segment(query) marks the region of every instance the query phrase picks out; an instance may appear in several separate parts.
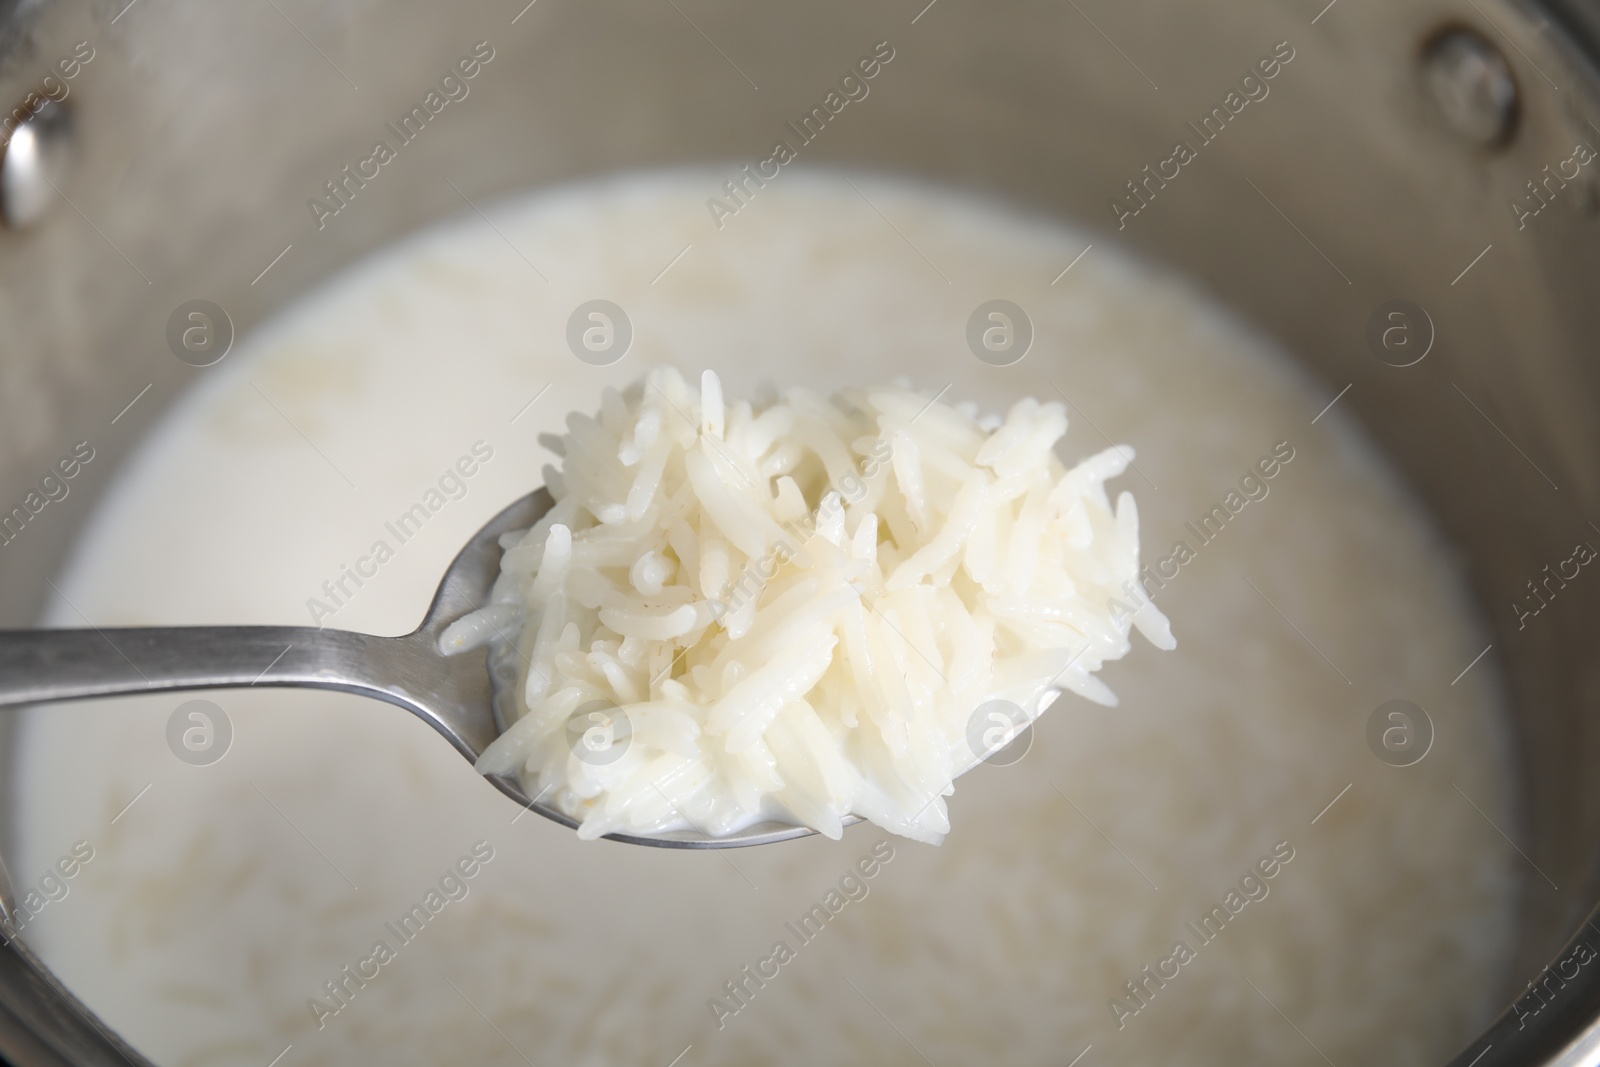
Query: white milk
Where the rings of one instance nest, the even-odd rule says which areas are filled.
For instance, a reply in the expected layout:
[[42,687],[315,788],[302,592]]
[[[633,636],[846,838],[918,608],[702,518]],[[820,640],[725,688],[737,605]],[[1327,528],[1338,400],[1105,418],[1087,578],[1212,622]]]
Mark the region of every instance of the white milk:
[[[393,553],[358,589],[350,580],[328,625],[397,635],[417,622],[446,563],[482,521],[541,481],[539,435],[659,362],[717,370],[733,397],[769,379],[827,390],[899,376],[998,411],[1022,394],[1069,401],[1068,462],[1117,441],[1137,448],[1137,467],[1116,484],[1137,494],[1147,562],[1167,556],[1181,537],[1196,553],[1156,595],[1180,642],[1171,654],[1143,644],[1104,672],[1121,708],[1065,697],[1041,720],[1033,750],[1015,767],[983,767],[958,783],[946,845],[879,845],[872,877],[831,889],[886,836],[872,827],[749,851],[688,853],[588,842],[513,806],[424,725],[397,709],[342,695],[259,689],[51,707],[29,713],[21,739],[19,883],[31,883],[82,839],[95,855],[24,935],[104,1020],[161,1064],[262,1066],[325,1064],[659,1064],[755,1064],[1064,1063],[1092,1044],[1084,1063],[1442,1063],[1487,1017],[1508,949],[1520,861],[1485,817],[1510,827],[1512,791],[1491,662],[1450,683],[1484,645],[1441,546],[1336,409],[1311,423],[1330,396],[1306,387],[1272,350],[1188,289],[1097,246],[1054,282],[1088,242],[1070,229],[943,192],[866,177],[791,174],[717,231],[703,214],[716,174],[675,171],[540,193],[423,233],[359,266],[259,330],[202,378],[125,471],[61,578],[51,624],[311,623],[312,601],[383,540]],[[1037,331],[1031,353],[1007,369],[980,363],[963,338],[973,308],[999,296],[1023,306]],[[578,361],[564,341],[572,309],[598,296],[623,306],[637,333],[627,358],[603,370]],[[1425,760],[1401,769],[1377,760],[1364,739],[1372,710],[1395,697],[1422,705],[1438,734]],[[177,705],[202,694],[225,708],[236,733],[225,759],[195,768],[168,751],[165,725]],[[1282,441],[1294,457],[1210,544],[1186,530]],[[476,843],[493,857],[408,940],[393,927]],[[426,494],[477,441],[492,451],[455,500]],[[404,544],[386,527],[419,500],[444,501]],[[1237,888],[1278,847],[1275,877]]]

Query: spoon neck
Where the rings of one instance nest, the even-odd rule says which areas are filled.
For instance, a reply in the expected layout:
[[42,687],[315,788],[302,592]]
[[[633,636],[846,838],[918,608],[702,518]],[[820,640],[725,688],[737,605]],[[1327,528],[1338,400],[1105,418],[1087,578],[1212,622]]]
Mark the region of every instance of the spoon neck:
[[408,639],[384,638],[338,630],[289,626],[208,626],[0,631],[0,707],[153,692],[232,687],[291,686],[334,689],[382,696],[383,663],[393,648]]

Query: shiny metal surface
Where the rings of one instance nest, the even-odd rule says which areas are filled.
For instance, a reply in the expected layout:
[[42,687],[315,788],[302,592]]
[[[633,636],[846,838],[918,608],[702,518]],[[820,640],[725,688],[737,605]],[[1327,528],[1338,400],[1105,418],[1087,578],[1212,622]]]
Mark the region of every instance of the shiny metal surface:
[[1477,144],[1492,146],[1504,143],[1513,133],[1517,112],[1517,87],[1509,65],[1499,50],[1483,36],[1465,29],[1454,28],[1444,32],[1428,45],[1423,56],[1424,73],[1428,88],[1445,121],[1462,136]]
[[[1185,273],[1293,351],[1387,453],[1447,537],[1495,634],[1491,653],[1507,681],[1524,790],[1521,824],[1506,830],[1555,890],[1530,873],[1518,957],[1501,990],[1507,1014],[1455,1058],[1456,1065],[1600,1064],[1600,968],[1564,965],[1584,938],[1599,944],[1600,742],[1600,584],[1573,584],[1537,627],[1520,628],[1512,605],[1542,568],[1600,518],[1600,301],[1600,165],[1548,179],[1579,143],[1600,144],[1600,6],[1589,1],[1409,0],[1385,4],[1125,0],[1118,4],[864,5],[828,0],[797,6],[511,3],[308,3],[171,5],[0,4],[0,96],[18,101],[80,40],[97,50],[71,88],[80,163],[66,178],[63,202],[32,230],[0,233],[0,514],[18,502],[74,441],[91,440],[106,456],[0,550],[0,625],[31,625],[86,505],[166,404],[204,373],[174,358],[164,338],[172,309],[200,297],[224,306],[240,332],[356,259],[411,229],[512,191],[630,167],[761,158],[780,129],[872,42],[890,40],[899,54],[854,120],[834,125],[808,149],[805,164],[874,168],[964,187],[1088,224],[1102,238]],[[0,1050],[20,1064],[134,1064],[27,955],[0,951]],[[1491,152],[1451,124],[1429,91],[1425,47],[1450,27],[1466,27],[1502,54],[1517,87],[1515,128]],[[467,46],[481,38],[498,51],[472,92],[332,218],[316,219],[307,204]],[[1298,54],[1267,98],[1130,219],[1108,208],[1278,40]],[[1376,360],[1363,339],[1373,309],[1397,298],[1424,306],[1439,332],[1429,358],[1404,369]],[[714,33],[714,49],[685,16]]]
[[56,185],[65,178],[71,139],[71,117],[65,106],[46,99],[11,131],[0,150],[0,220],[8,227],[18,229],[38,224],[60,201]]
[[498,733],[493,718],[489,677],[482,652],[446,658],[437,648],[438,636],[450,622],[483,603],[499,571],[499,534],[531,525],[550,507],[549,495],[541,491],[510,504],[473,537],[451,563],[421,624],[405,637],[378,637],[329,628],[278,626],[52,629],[0,632],[0,707],[150,692],[250,686],[321,688],[352,692],[387,702],[418,715],[472,761]]

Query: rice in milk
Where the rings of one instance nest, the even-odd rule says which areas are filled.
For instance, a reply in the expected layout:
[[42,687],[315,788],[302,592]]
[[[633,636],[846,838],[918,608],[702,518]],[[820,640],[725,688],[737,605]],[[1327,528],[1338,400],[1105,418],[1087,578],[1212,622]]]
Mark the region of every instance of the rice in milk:
[[[893,228],[836,176],[794,174],[717,233],[702,214],[715,174],[674,171],[543,193],[470,217],[414,237],[306,299],[209,371],[126,471],[57,585],[93,623],[315,623],[398,634],[419,618],[446,563],[480,523],[527,489],[543,433],[661,363],[716,371],[730,394],[751,395],[766,377],[826,394],[897,377],[1003,412],[1022,395],[1063,402],[1071,421],[1060,454],[1080,457],[1128,441],[1146,563],[1169,561],[1148,587],[1182,639],[1179,649],[1108,664],[1100,675],[1122,700],[1116,709],[1065,696],[1039,724],[1021,762],[966,775],[941,848],[890,838],[873,827],[719,856],[589,842],[510,805],[430,730],[396,710],[339,694],[254,690],[207,694],[233,721],[232,749],[209,767],[179,762],[165,742],[168,719],[189,694],[30,711],[21,740],[19,883],[85,842],[95,856],[24,934],[74,990],[155,1061],[183,1065],[504,1063],[663,1064],[1065,1062],[1091,1046],[1081,1063],[1442,1063],[1496,1007],[1520,862],[1479,811],[1508,827],[1512,795],[1491,661],[1450,682],[1484,645],[1440,545],[1337,409],[1286,370],[1271,350],[1182,285],[1126,262],[1101,243],[1061,276],[1087,242],[1072,230],[925,187],[853,178]],[[1400,769],[1376,760],[1363,739],[1372,710],[1397,697],[1427,708],[1438,734],[1425,760]],[[963,339],[973,308],[1000,295],[1026,309],[1036,336],[1027,358],[1007,368],[980,363]],[[599,295],[626,309],[636,335],[626,358],[606,368],[579,362],[564,341],[572,310]],[[1191,532],[1220,503],[1228,519]],[[63,602],[51,622],[82,624]]]

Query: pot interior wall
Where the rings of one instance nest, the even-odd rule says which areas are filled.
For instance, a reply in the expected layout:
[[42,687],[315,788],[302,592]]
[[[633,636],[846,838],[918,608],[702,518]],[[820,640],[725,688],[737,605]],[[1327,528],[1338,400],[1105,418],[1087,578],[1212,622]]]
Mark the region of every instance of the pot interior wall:
[[[1584,655],[1587,635],[1600,631],[1600,583],[1574,583],[1538,627],[1522,631],[1510,606],[1532,579],[1595,531],[1600,387],[1589,356],[1598,312],[1585,287],[1600,269],[1600,184],[1583,175],[1523,230],[1507,202],[1592,132],[1593,85],[1566,53],[1562,32],[1501,5],[1433,2],[1333,6],[1245,2],[1095,5],[1093,24],[1075,6],[1039,3],[860,5],[831,0],[784,6],[609,4],[392,3],[171,4],[147,0],[133,7],[57,3],[23,12],[5,36],[0,90],[18,100],[81,39],[96,52],[71,85],[76,154],[60,185],[66,202],[30,231],[0,233],[0,504],[10,508],[74,441],[89,440],[110,459],[86,470],[81,487],[0,551],[0,622],[27,625],[94,494],[174,396],[204,373],[173,359],[164,337],[169,313],[197,296],[225,306],[240,332],[358,257],[418,225],[466,209],[453,185],[475,201],[610,170],[708,160],[755,164],[879,40],[897,52],[867,98],[807,146],[802,164],[878,168],[978,190],[1089,225],[1100,237],[1188,273],[1299,356],[1383,446],[1453,543],[1495,633],[1492,653],[1509,679],[1525,793],[1522,825],[1504,828],[1530,860],[1520,976],[1545,963],[1594,900],[1600,781],[1583,770],[1599,757],[1600,661]],[[1423,42],[1448,24],[1468,24],[1505,49],[1518,80],[1521,115],[1508,145],[1483,150],[1445,128],[1417,73]],[[471,89],[321,227],[306,204],[431,88],[416,72],[440,73],[481,39],[497,52]],[[1159,161],[1281,41],[1295,54],[1260,99],[1121,227],[1108,202]],[[1438,331],[1429,359],[1406,369],[1380,363],[1364,339],[1373,310],[1395,297],[1422,304]]]

